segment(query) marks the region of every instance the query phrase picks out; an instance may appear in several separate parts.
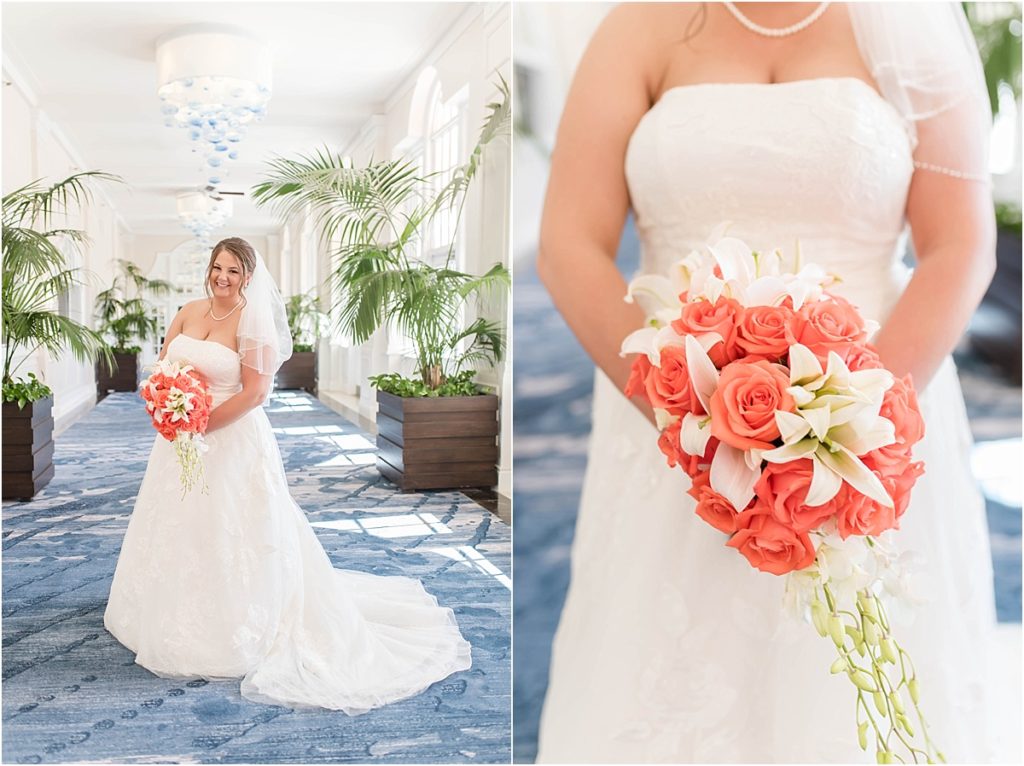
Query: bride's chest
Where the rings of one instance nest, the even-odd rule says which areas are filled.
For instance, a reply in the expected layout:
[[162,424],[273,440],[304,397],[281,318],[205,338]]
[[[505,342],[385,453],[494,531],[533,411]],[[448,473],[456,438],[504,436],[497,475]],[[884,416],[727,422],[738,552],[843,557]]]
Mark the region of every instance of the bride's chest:
[[890,229],[901,224],[912,167],[912,148],[898,113],[864,82],[849,77],[768,85],[748,83],[683,86],[669,90],[638,124],[628,147],[625,169],[633,205],[642,223],[675,222],[717,222],[724,219],[787,219],[798,225],[806,221],[828,221],[835,227],[845,213],[865,223]]

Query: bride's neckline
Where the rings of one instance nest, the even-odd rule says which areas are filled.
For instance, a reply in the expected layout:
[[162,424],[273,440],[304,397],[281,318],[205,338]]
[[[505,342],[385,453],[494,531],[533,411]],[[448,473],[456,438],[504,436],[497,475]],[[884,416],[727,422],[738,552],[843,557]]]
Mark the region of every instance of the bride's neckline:
[[182,332],[180,332],[176,337],[184,337],[197,342],[206,343],[221,347],[233,354],[237,354],[237,351],[220,342],[207,339],[200,339]]
[[855,83],[868,91],[879,101],[891,107],[889,103],[874,86],[862,79],[854,76],[827,76],[822,77],[780,81],[772,83],[751,81],[735,81],[686,83],[672,86],[663,91],[657,101],[653,103],[652,108],[658,104],[670,94],[712,87],[725,88],[780,89],[781,90],[793,87],[805,87],[812,84],[832,84]]

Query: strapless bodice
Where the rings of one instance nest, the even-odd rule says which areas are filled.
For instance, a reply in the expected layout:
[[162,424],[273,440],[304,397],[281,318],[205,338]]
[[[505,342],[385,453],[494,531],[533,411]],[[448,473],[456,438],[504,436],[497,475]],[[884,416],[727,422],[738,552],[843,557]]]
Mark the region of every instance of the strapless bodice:
[[625,170],[643,252],[641,270],[663,274],[671,264],[706,242],[713,229],[724,220],[734,222],[728,232],[758,249],[782,248],[790,255],[798,238],[804,261],[814,261],[843,278],[836,291],[852,300],[871,318],[884,320],[909,276],[901,262],[905,239],[905,203],[913,168],[911,140],[901,115],[867,83],[855,78],[826,78],[776,84],[742,83],[684,85],[668,90],[637,125],[628,146]]
[[219,342],[197,339],[180,332],[171,342],[167,351],[167,360],[191,364],[203,377],[208,383],[215,407],[241,390],[241,374],[239,354]]

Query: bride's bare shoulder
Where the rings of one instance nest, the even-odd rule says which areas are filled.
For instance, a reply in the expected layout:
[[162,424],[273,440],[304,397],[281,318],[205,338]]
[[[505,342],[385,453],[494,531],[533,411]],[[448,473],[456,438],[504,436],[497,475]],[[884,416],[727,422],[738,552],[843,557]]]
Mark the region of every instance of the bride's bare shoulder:
[[592,39],[590,55],[614,60],[616,66],[629,70],[644,81],[653,96],[658,90],[668,60],[677,44],[687,38],[688,32],[698,25],[707,12],[705,3],[622,3],[614,8],[605,16]]

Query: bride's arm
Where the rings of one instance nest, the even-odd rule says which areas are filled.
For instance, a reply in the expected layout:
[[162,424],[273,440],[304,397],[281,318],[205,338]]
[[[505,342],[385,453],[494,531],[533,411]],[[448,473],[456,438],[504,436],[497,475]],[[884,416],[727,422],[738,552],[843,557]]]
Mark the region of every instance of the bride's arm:
[[190,304],[185,304],[176,314],[169,325],[164,339],[164,343],[160,352],[158,359],[163,360],[166,355],[168,346],[175,337],[182,332],[185,314]]
[[554,151],[542,220],[537,269],[556,306],[587,353],[621,391],[628,380],[631,362],[618,356],[621,342],[629,333],[641,327],[645,318],[637,306],[624,303],[627,285],[613,263],[630,203],[623,166],[629,137],[651,103],[642,65],[645,31],[632,10],[622,6],[609,14],[594,36],[577,69],[560,122]]
[[241,365],[241,378],[242,390],[212,410],[206,433],[210,433],[226,426],[236,421],[252,410],[261,405],[266,398],[273,383],[273,375],[261,375],[254,369],[245,365]]
[[917,170],[913,177],[907,202],[907,217],[912,229],[914,248],[918,261],[913,277],[875,341],[884,365],[898,376],[910,373],[919,391],[927,385],[943,360],[954,348],[990,282],[995,269],[995,226],[991,189],[986,183],[955,178],[929,170]]

